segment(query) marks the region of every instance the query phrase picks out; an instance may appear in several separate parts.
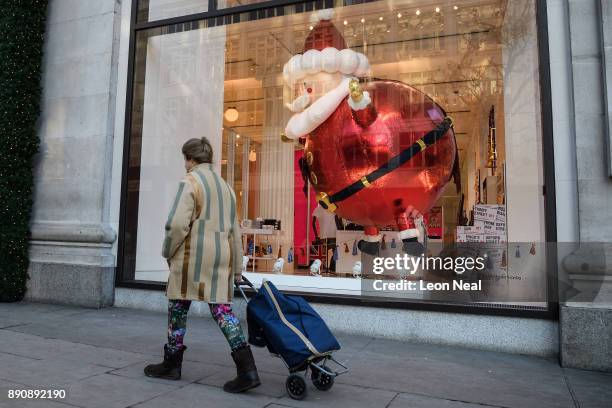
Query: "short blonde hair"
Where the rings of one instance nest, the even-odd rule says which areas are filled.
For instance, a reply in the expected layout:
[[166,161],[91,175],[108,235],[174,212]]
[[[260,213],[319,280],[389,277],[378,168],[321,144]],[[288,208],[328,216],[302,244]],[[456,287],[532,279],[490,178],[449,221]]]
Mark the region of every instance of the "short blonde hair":
[[212,147],[209,141],[206,137],[202,137],[201,139],[193,138],[184,143],[182,147],[182,152],[186,160],[193,160],[198,163],[212,163],[213,159],[213,152]]

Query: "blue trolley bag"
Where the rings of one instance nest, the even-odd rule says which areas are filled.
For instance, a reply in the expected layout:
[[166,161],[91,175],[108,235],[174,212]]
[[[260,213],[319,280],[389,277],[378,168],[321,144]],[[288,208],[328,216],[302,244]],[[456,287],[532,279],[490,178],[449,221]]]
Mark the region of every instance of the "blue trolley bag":
[[306,368],[309,362],[330,354],[335,351],[340,349],[340,345],[323,320],[313,308],[302,297],[284,295],[269,281],[264,280],[258,292],[248,303],[247,312],[249,343],[255,346],[267,346],[270,352],[277,354],[283,359],[289,368],[290,372],[298,371]]

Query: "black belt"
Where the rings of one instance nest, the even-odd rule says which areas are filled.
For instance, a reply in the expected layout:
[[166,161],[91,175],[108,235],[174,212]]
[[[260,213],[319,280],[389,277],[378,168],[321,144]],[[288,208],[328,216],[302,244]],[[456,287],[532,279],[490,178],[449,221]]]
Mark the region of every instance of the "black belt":
[[438,126],[429,132],[410,146],[392,158],[386,163],[367,175],[343,189],[330,196],[323,192],[321,192],[317,195],[317,199],[320,205],[325,209],[334,213],[337,207],[336,203],[345,200],[361,190],[367,187],[375,181],[403,165],[418,153],[437,142],[453,125],[452,119],[447,116]]

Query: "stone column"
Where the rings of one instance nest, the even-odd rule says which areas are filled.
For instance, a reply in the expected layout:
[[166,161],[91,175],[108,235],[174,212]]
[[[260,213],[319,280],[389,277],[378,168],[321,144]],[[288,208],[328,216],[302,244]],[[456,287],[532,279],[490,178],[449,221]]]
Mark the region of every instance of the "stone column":
[[81,1],[57,0],[50,2],[44,53],[42,85],[42,113],[39,124],[41,147],[35,162],[35,186],[28,289],[27,300],[102,307],[113,303],[115,260],[111,247],[116,238],[116,232],[109,226],[110,186],[113,155],[114,112],[116,95],[118,45],[121,2],[113,0]]
[[579,248],[562,261],[571,284],[580,294],[560,304],[560,351],[562,364],[568,367],[612,371],[612,205],[612,181],[609,176],[608,162],[606,94],[610,91],[612,80],[612,68],[603,61],[612,44],[612,4],[606,0],[571,0],[563,5],[566,17],[565,24],[569,34],[570,52],[567,57],[572,79],[570,85],[573,98],[570,102],[574,116],[571,130],[575,137],[575,158],[578,199]]

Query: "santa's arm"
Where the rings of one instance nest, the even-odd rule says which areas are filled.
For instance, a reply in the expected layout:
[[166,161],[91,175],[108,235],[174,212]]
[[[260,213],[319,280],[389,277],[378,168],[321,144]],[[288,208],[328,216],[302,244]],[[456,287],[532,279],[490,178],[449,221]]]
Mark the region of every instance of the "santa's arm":
[[289,141],[306,135],[315,129],[331,116],[341,102],[347,97],[349,78],[345,78],[341,83],[329,92],[312,103],[307,109],[302,112],[294,114],[290,119],[281,137],[283,141]]
[[366,128],[372,124],[377,118],[377,113],[374,107],[368,92],[363,90],[362,86],[357,79],[352,79],[349,83],[349,94],[348,103],[351,109],[352,116],[356,123],[363,128]]

